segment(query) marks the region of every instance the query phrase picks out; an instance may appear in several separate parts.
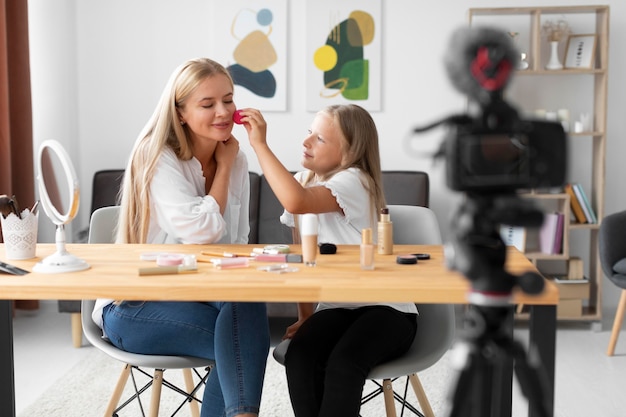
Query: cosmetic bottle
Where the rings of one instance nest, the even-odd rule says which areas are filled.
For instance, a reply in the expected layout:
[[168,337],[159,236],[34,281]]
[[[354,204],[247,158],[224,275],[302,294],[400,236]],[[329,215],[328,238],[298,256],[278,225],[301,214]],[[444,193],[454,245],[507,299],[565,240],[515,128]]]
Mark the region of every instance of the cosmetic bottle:
[[372,228],[366,228],[362,230],[362,242],[360,246],[360,263],[361,269],[366,270],[374,270],[374,246],[372,240]]
[[388,208],[382,208],[380,213],[380,217],[378,223],[378,253],[380,254],[389,255],[393,253],[393,230]]
[[316,259],[318,251],[318,219],[317,215],[308,213],[301,216],[301,241],[303,262],[307,266],[312,267],[316,266]]

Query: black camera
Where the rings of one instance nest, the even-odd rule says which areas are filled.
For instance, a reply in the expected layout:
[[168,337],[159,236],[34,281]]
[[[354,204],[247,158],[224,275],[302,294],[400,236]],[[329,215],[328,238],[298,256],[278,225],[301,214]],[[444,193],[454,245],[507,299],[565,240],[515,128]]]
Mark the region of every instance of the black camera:
[[474,121],[452,125],[443,145],[443,149],[447,162],[446,168],[447,184],[452,190],[478,193],[506,193],[521,189],[561,187],[565,181],[566,165],[566,136],[561,124],[555,122],[522,120],[518,119],[504,127],[487,128]]
[[466,95],[479,111],[472,115],[467,114],[451,116],[425,127],[415,129],[414,132],[422,132],[442,124],[447,125],[450,129],[437,156],[443,156],[447,161],[447,184],[451,189],[476,194],[510,194],[514,191],[522,189],[559,187],[565,183],[567,154],[566,149],[566,134],[560,122],[521,119],[516,109],[504,100],[503,91],[509,82],[518,63],[520,55],[508,34],[498,29],[483,27],[479,28],[462,28],[453,34],[446,60],[446,68],[451,82],[458,90]]

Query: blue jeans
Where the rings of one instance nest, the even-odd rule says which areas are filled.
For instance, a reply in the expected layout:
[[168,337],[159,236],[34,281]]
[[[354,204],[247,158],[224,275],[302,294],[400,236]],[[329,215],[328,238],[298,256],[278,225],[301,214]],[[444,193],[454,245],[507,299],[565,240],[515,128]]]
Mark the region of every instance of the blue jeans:
[[199,302],[157,302],[125,301],[119,305],[109,304],[103,311],[104,332],[115,346],[126,351],[145,354],[178,355],[193,356],[215,360],[216,365],[210,374],[203,394],[201,417],[231,417],[246,412],[259,413],[261,395],[268,352],[270,343],[269,328],[265,303]]

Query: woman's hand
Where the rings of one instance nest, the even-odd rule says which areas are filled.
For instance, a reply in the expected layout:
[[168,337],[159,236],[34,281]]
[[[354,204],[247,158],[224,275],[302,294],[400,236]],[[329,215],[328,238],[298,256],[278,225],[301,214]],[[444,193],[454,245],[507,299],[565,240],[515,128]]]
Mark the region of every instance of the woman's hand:
[[229,171],[238,153],[239,149],[239,141],[235,137],[231,135],[229,139],[223,142],[218,143],[215,152],[215,159],[218,165],[218,169],[221,166],[227,166]]

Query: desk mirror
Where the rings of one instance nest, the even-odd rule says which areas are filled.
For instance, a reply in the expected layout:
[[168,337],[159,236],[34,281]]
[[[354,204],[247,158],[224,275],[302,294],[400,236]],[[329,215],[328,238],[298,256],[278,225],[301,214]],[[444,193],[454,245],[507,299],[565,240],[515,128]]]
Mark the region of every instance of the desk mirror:
[[73,166],[68,154],[60,143],[54,140],[45,140],[39,148],[37,163],[38,172],[37,181],[41,204],[47,216],[56,226],[55,240],[56,244],[56,252],[36,264],[33,269],[35,272],[50,273],[64,273],[89,269],[89,264],[66,251],[66,240],[65,225],[70,223],[77,214],[79,206],[79,187],[77,177]]

